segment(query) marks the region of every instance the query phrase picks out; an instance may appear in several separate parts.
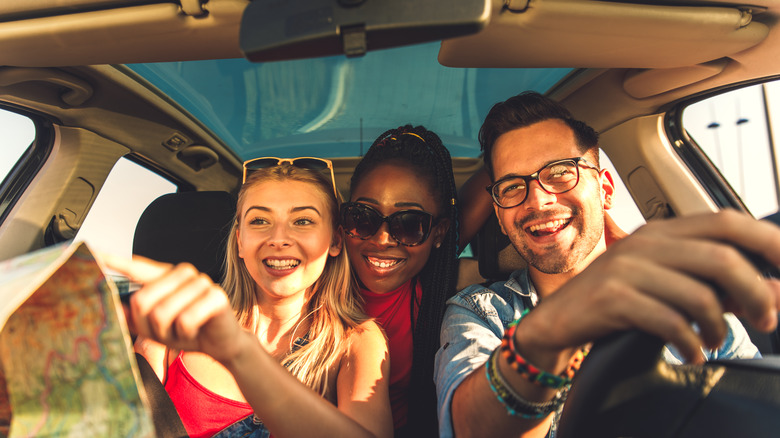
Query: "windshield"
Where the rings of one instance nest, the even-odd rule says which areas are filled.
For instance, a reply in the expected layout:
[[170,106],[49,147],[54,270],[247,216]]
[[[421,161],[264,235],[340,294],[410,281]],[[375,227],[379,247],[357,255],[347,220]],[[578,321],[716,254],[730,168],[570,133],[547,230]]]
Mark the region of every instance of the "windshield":
[[468,69],[443,67],[436,61],[440,43],[427,44],[370,52],[359,58],[335,57],[255,64],[243,59],[212,60],[128,65],[195,116],[228,144],[242,160],[262,156],[298,156],[343,157],[362,156],[376,137],[386,130],[405,124],[422,125],[438,134],[453,156],[477,157],[480,153],[477,136],[482,121],[493,104],[525,90],[546,91],[569,73],[572,69]]

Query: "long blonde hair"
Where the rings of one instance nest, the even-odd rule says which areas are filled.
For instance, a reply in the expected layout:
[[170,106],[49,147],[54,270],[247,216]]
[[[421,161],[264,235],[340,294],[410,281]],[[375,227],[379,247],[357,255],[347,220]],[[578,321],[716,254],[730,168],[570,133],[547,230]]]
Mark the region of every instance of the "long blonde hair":
[[[329,255],[322,274],[314,284],[308,302],[302,313],[312,320],[308,334],[308,343],[283,359],[288,370],[302,382],[322,395],[326,394],[328,381],[327,370],[342,356],[349,333],[368,318],[363,313],[355,278],[352,274],[345,247],[336,257]],[[238,195],[236,216],[229,235],[225,261],[225,278],[222,285],[229,296],[239,322],[245,328],[257,333],[259,311],[255,293],[256,285],[238,254],[237,231],[243,204],[248,190],[262,182],[293,180],[313,185],[328,202],[334,233],[341,233],[343,238],[343,231],[339,226],[339,207],[341,200],[333,192],[331,183],[318,172],[283,164],[251,172]]]

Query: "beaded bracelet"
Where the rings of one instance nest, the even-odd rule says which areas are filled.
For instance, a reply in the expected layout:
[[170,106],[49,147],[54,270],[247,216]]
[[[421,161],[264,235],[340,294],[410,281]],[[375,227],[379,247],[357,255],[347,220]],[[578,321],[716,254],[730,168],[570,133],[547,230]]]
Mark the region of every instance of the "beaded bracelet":
[[515,416],[527,419],[541,419],[558,410],[564,402],[569,388],[558,391],[552,400],[545,402],[532,402],[528,401],[518,394],[506,381],[502,375],[497,362],[499,356],[497,348],[491,355],[485,366],[486,370],[486,376],[490,387],[497,399],[506,409],[509,415]]
[[534,366],[525,360],[519,353],[515,345],[514,336],[517,325],[524,316],[529,312],[527,308],[520,317],[509,325],[502,340],[500,348],[501,353],[507,360],[510,365],[516,372],[530,381],[540,385],[554,389],[558,389],[570,385],[573,377],[579,369],[584,358],[587,354],[588,350],[584,348],[579,350],[571,359],[567,368],[559,375],[552,374],[542,370]]

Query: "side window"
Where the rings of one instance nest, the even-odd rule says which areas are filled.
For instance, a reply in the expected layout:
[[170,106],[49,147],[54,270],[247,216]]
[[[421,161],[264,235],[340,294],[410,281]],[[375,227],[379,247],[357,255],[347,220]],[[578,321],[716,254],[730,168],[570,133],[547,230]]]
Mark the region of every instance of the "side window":
[[720,172],[751,213],[757,217],[763,217],[778,210],[778,168],[775,133],[780,127],[780,86],[777,81],[733,90],[690,105],[682,112],[682,126]]
[[22,115],[2,109],[0,109],[0,130],[3,134],[2,143],[0,146],[0,181],[4,181],[7,176],[23,155],[31,146],[36,135],[35,126],[32,120]]
[[114,166],[75,238],[77,240],[85,240],[94,250],[129,257],[132,251],[132,241],[137,222],[146,207],[159,196],[177,191],[177,186],[169,180],[154,172],[126,158],[121,158]]
[[37,170],[36,166],[41,164],[46,152],[47,145],[36,148],[36,139],[38,134],[35,122],[28,117],[11,111],[0,108],[0,132],[2,136],[0,140],[0,223],[4,219],[7,213],[20,195]]
[[612,163],[604,152],[600,150],[600,166],[609,170],[612,175],[615,188],[615,192],[613,206],[608,212],[616,224],[625,232],[630,233],[634,231],[646,222],[639,209]]

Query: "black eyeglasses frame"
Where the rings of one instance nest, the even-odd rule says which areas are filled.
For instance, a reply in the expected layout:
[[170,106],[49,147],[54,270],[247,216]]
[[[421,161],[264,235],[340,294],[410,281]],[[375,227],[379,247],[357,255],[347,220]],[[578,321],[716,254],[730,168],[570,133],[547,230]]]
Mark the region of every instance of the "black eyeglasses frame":
[[[599,167],[590,164],[586,158],[582,157],[573,157],[550,162],[530,175],[518,175],[514,174],[506,175],[485,188],[490,194],[493,201],[499,208],[512,208],[520,205],[524,203],[528,196],[530,184],[532,181],[536,180],[544,191],[549,194],[560,194],[565,193],[573,189],[579,184],[580,176],[579,168],[582,167],[595,170],[600,171]],[[573,161],[577,170],[576,181],[570,188],[559,192],[555,192],[548,189],[539,179],[540,173],[549,167],[569,161]],[[503,205],[499,202],[497,193],[495,193],[495,189],[503,182],[518,178],[524,180],[526,187],[524,198],[518,203],[513,205]]]

